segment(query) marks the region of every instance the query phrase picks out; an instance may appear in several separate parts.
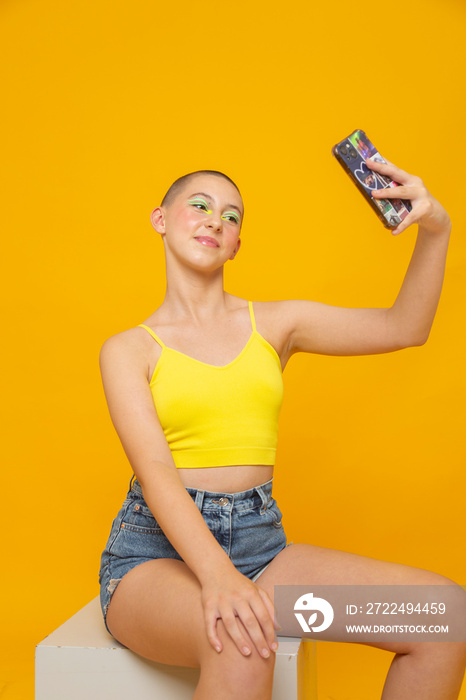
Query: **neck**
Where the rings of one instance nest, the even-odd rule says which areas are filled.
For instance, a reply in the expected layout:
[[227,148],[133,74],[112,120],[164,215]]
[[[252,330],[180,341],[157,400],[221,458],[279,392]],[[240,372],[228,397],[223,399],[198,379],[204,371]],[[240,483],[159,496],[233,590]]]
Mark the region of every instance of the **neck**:
[[199,272],[194,270],[172,271],[167,270],[167,285],[164,300],[161,306],[173,317],[190,319],[196,322],[202,323],[203,319],[211,319],[222,312],[225,308],[228,294],[224,291],[223,267],[211,272]]

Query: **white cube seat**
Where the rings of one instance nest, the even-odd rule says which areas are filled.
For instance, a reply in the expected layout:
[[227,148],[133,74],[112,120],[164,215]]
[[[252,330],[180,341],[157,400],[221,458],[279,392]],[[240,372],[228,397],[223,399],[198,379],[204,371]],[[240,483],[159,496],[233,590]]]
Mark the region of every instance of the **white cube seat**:
[[[35,646],[35,700],[120,700],[126,700],[130,697],[136,697],[140,700],[152,700],[159,698],[166,700],[191,700],[199,677],[199,670],[162,664],[145,659],[121,644],[106,631],[102,616],[99,595]],[[276,657],[272,700],[303,700],[304,642],[299,638],[278,637],[279,646]],[[312,669],[306,668],[308,673],[315,674],[315,657],[311,659]]]

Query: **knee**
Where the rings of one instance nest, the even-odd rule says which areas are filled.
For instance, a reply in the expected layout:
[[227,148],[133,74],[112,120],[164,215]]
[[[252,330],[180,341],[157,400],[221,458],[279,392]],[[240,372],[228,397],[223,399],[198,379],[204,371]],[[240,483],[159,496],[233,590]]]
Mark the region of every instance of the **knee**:
[[264,700],[271,697],[275,662],[275,653],[271,651],[269,658],[264,658],[257,650],[251,640],[248,641],[252,652],[247,656],[242,654],[219,620],[217,629],[223,646],[222,651],[218,653],[210,647],[205,654],[201,654],[200,664],[202,680],[203,675],[217,678],[221,683],[227,697],[231,694],[244,700]]
[[200,668],[200,687],[206,686],[218,688],[225,697],[237,697],[243,700],[265,700],[272,697],[274,665],[275,659],[274,653],[267,659],[260,656],[257,652],[253,652],[247,657],[243,656],[237,648],[231,650],[225,647],[220,653],[214,651],[215,657],[205,661],[201,659]]
[[245,699],[261,698],[260,699],[271,697],[272,692],[273,676],[275,660],[275,655],[273,652],[268,659],[263,658],[257,651],[252,651],[250,655],[246,657],[242,655],[236,647],[231,650],[231,655],[229,655],[227,650],[222,651],[220,655],[227,652],[222,665],[222,675],[226,688],[235,689],[235,696]]

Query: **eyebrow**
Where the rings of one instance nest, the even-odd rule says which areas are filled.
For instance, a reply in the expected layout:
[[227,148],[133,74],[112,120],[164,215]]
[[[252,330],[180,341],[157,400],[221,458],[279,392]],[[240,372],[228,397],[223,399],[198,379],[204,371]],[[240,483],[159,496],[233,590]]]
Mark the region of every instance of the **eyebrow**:
[[[202,192],[197,192],[189,197],[190,200],[196,196],[201,195],[209,199],[213,199],[214,198],[210,195],[206,193]],[[236,210],[242,215],[241,209],[237,206],[232,204],[228,204],[227,207],[229,209],[234,209]]]

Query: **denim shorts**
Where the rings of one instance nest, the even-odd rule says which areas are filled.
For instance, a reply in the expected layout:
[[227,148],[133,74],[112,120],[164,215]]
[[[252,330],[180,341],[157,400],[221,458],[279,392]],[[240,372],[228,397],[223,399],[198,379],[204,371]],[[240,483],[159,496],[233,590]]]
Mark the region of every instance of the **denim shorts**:
[[[257,579],[278,553],[287,546],[287,538],[282,525],[282,515],[272,494],[272,480],[245,491],[233,493],[219,493],[186,487],[212,533],[238,570],[253,581]],[[101,609],[107,631],[111,634],[106,621],[107,612],[112,595],[123,576],[138,564],[160,558],[182,559],[165,535],[145,502],[139,482],[131,477],[128,493],[118,513],[113,521],[108,539],[101,557],[99,576]]]

